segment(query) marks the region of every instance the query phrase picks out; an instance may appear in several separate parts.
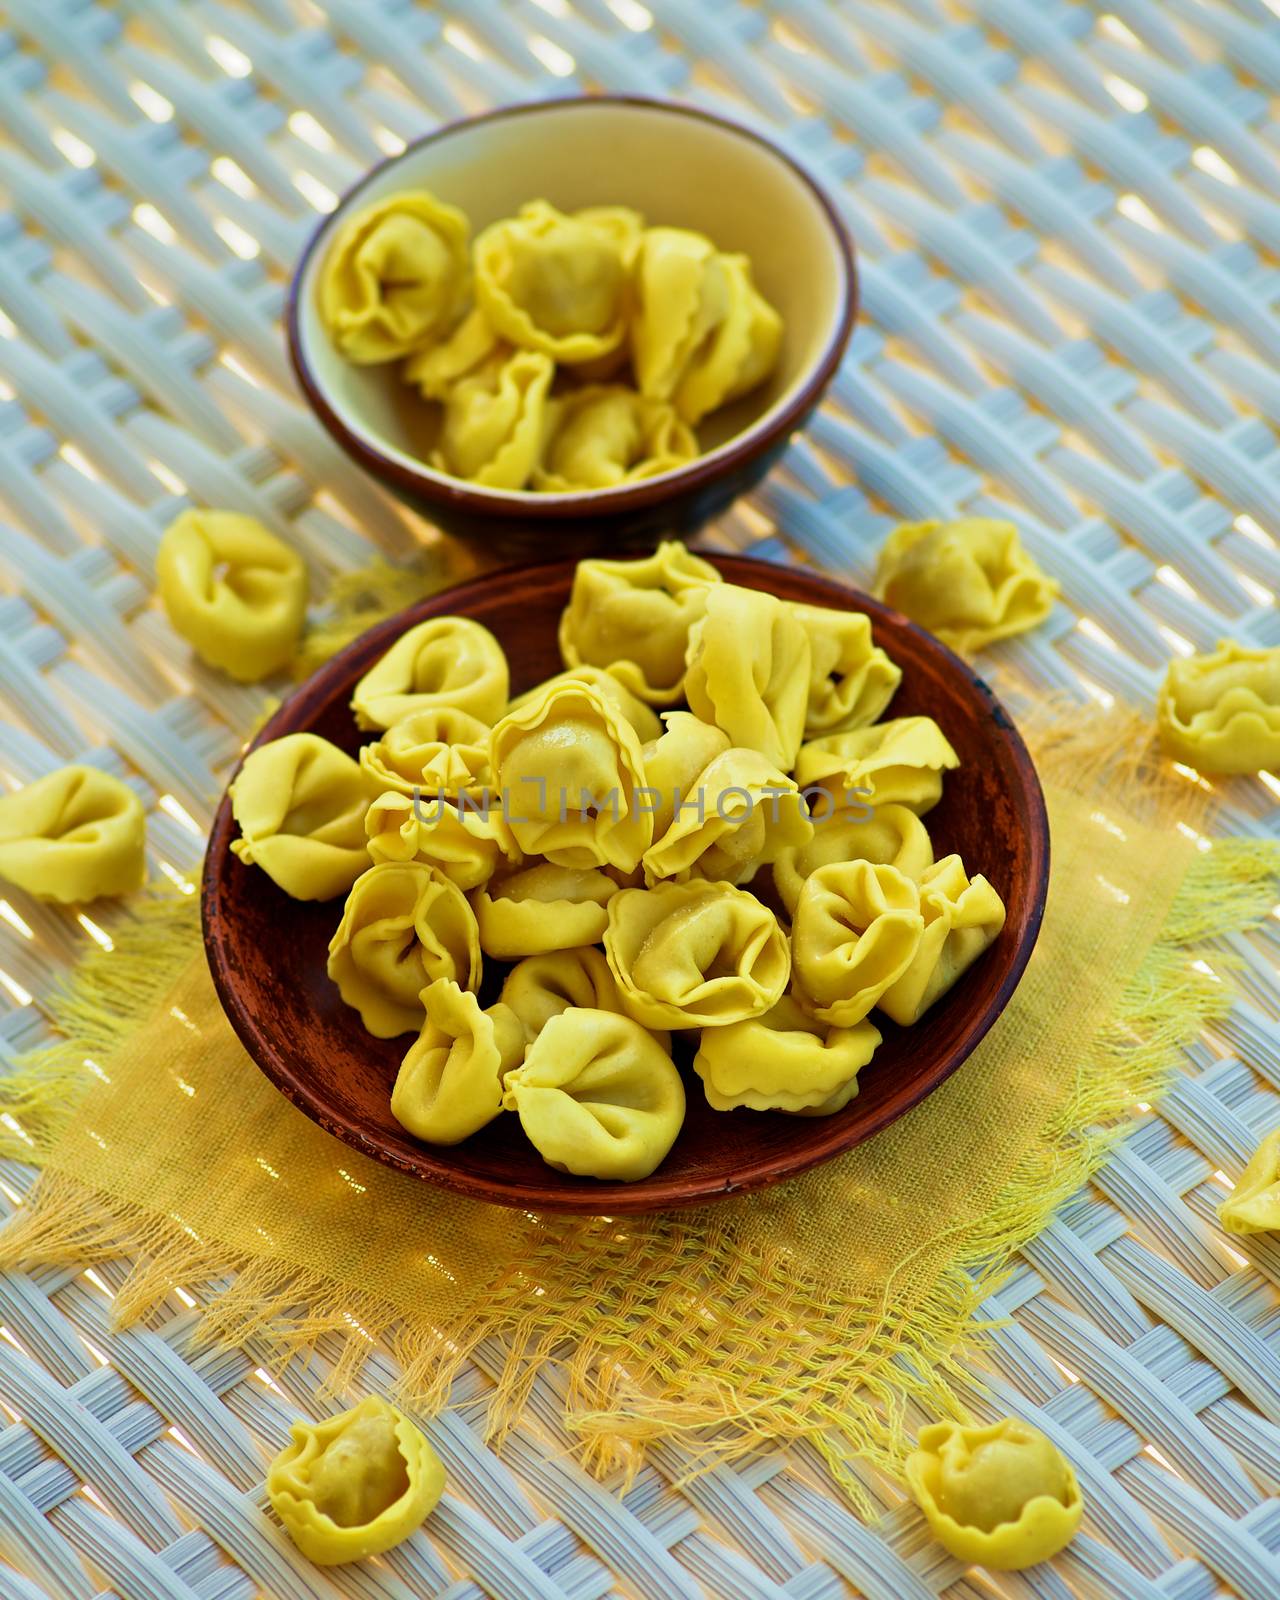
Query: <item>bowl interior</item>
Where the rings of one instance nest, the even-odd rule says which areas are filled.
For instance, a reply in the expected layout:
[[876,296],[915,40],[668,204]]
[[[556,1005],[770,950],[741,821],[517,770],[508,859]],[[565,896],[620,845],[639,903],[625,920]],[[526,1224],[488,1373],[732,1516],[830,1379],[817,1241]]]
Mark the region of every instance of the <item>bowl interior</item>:
[[[341,900],[315,905],[290,900],[260,870],[242,865],[228,850],[236,831],[225,796],[216,816],[205,863],[204,912],[207,952],[223,1006],[251,1056],[294,1102],[337,1137],[400,1169],[479,1198],[532,1209],[614,1213],[705,1202],[797,1173],[854,1145],[894,1119],[952,1072],[981,1039],[1013,991],[1039,931],[1048,872],[1047,822],[1039,784],[1022,740],[988,689],[949,651],[897,614],[826,579],[738,557],[713,558],[727,580],[803,602],[867,610],[879,641],[905,670],[890,715],[925,713],[937,718],[962,759],[928,821],[938,855],[958,850],[971,872],[985,874],[1006,901],[1009,919],[993,947],[912,1030],[876,1018],[885,1041],[861,1076],[858,1095],[834,1117],[807,1119],[771,1113],[711,1111],[688,1062],[691,1049],[676,1052],[688,1093],[688,1117],[676,1145],[654,1175],[636,1184],[604,1183],[557,1173],[543,1164],[512,1115],[504,1115],[457,1148],[437,1149],[412,1139],[392,1118],[388,1098],[410,1036],[383,1042],[370,1037],[324,973],[327,945],[341,914]],[[405,628],[431,615],[464,612],[493,629],[509,655],[514,693],[560,670],[555,625],[569,594],[572,562],[491,575],[425,602],[365,635],[300,689],[261,730],[255,744],[295,731],[315,731],[354,753],[360,742],[347,706],[355,681]],[[495,998],[496,969],[481,998]]]
[[[652,102],[586,98],[519,106],[443,129],[377,168],[348,194],[319,231],[298,275],[296,335],[300,360],[338,419],[363,443],[404,468],[452,483],[423,464],[436,432],[438,412],[398,377],[398,364],[358,367],[340,355],[318,317],[316,287],[319,271],[336,230],[356,211],[402,190],[424,186],[465,212],[475,234],[532,198],[545,198],[564,211],[603,203],[632,206],[649,221],[703,231],[720,249],[748,254],[760,289],[783,315],[785,330],[779,363],[768,383],[705,420],[698,433],[705,453],[776,415],[798,393],[837,333],[851,287],[842,241],[817,191],[780,153],[745,130],[688,107]],[[485,496],[516,501],[531,498],[525,491],[484,490]],[[618,492],[593,491],[593,499]]]

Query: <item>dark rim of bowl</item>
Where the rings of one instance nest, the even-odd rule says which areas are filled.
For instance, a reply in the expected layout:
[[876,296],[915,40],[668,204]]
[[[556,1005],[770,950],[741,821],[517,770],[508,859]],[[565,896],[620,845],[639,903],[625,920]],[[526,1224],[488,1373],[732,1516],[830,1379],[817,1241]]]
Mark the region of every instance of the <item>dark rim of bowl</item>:
[[[535,1209],[581,1215],[640,1213],[699,1206],[756,1191],[782,1179],[793,1178],[869,1139],[915,1106],[956,1071],[984,1039],[1016,990],[1039,937],[1049,886],[1051,840],[1045,798],[1033,760],[1016,725],[985,680],[939,639],[880,601],[840,581],[815,571],[804,574],[838,606],[855,605],[875,621],[887,618],[922,637],[951,670],[966,679],[985,706],[992,736],[1003,743],[1020,780],[1016,796],[1027,823],[1029,844],[1029,896],[1021,938],[1002,982],[981,1013],[974,1017],[958,1046],[911,1086],[910,1096],[883,1107],[850,1138],[847,1126],[833,1118],[824,1138],[817,1135],[798,1157],[794,1151],[776,1155],[748,1175],[690,1195],[678,1177],[659,1172],[639,1184],[593,1183],[590,1193],[567,1190],[563,1199],[542,1197]],[[453,1174],[447,1161],[424,1144],[422,1160],[410,1160],[359,1128],[335,1118],[307,1081],[295,1073],[242,1010],[228,975],[228,951],[214,912],[220,874],[214,863],[225,869],[235,828],[228,791],[224,791],[211,828],[202,870],[201,909],[206,958],[222,1009],[252,1060],[293,1104],[329,1133],[381,1163],[469,1198],[517,1208],[533,1205],[526,1192],[494,1180]],[[387,648],[412,621],[436,612],[444,602],[466,601],[473,595],[529,570],[560,568],[571,574],[575,561],[557,557],[545,562],[511,564],[442,591],[375,625],[341,651],[283,702],[243,751],[236,771],[250,751],[289,730],[298,712],[349,659],[384,641]],[[777,565],[755,558],[714,552],[712,558],[727,580]]]
[[[334,210],[318,222],[299,259],[288,290],[285,323],[289,362],[310,405],[334,440],[372,474],[390,479],[403,491],[475,514],[496,518],[543,520],[605,516],[646,507],[705,486],[757,459],[808,415],[834,377],[853,329],[860,300],[854,241],[828,194],[812,175],[777,144],[743,123],[697,106],[651,96],[611,94],[571,96],[515,103],[443,124],[372,167],[343,194]],[[408,467],[366,442],[339,417],[314,376],[301,343],[301,285],[313,253],[350,202],[379,175],[414,152],[464,128],[550,109],[572,109],[602,105],[634,106],[684,116],[710,123],[752,141],[783,162],[814,196],[826,218],[844,266],[841,303],[836,325],[809,377],[765,427],[762,419],[709,454],[658,478],[623,487],[579,493],[532,494],[516,499]]]

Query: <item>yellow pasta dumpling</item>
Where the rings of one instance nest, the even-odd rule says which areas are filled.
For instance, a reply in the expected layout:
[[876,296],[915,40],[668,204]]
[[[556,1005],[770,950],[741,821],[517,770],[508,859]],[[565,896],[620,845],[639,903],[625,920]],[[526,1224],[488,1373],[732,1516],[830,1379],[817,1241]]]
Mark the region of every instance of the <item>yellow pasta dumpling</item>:
[[308,586],[307,572],[301,557],[254,518],[234,512],[187,509],[168,526],[158,548],[156,566],[159,594],[171,624],[204,662],[243,682],[255,682],[285,668],[293,659],[305,621]]
[[729,283],[720,256],[708,238],[690,230],[668,227],[647,228],[641,242],[635,270],[636,305],[630,333],[632,367],[641,393],[662,400],[671,400],[694,355],[701,351],[724,318],[729,303]]
[[427,399],[444,401],[460,380],[476,376],[495,354],[510,354],[482,312],[474,306],[446,338],[417,351],[408,357],[402,368],[402,376]]
[[505,1077],[504,1105],[518,1113],[525,1132],[548,1166],[580,1176],[635,1182],[650,1175],[668,1153],[684,1121],[685,1097],[682,1081],[667,1052],[648,1030],[626,1017],[602,1009],[568,1008],[546,1021],[526,1052],[523,1064]]
[[1207,773],[1253,773],[1264,770],[1280,770],[1280,647],[1253,649],[1225,639],[1214,653],[1171,660],[1157,703],[1157,720],[1163,744],[1172,756]]
[[794,604],[791,609],[809,636],[811,651],[811,683],[805,717],[805,739],[857,730],[879,720],[900,684],[902,672],[873,640],[870,618],[865,613]]
[[625,385],[588,385],[549,402],[548,433],[542,464],[533,471],[533,488],[556,493],[611,488],[649,478],[683,465],[698,455],[697,438],[670,405],[641,395]]
[[512,699],[507,709],[511,712],[523,709],[544,697],[548,692],[565,684],[585,684],[603,696],[632,727],[642,742],[657,738],[662,730],[657,714],[641,699],[629,689],[611,669],[583,663],[555,675]]
[[495,1118],[502,1109],[502,1075],[520,1062],[525,1045],[523,1028],[514,1013],[500,1004],[483,1011],[475,994],[442,977],[422,990],[420,998],[426,1017],[418,1038],[403,1058],[391,1096],[391,1113],[407,1131],[429,1143],[448,1146],[462,1142]]
[[1071,1464],[1043,1433],[1019,1419],[1006,1418],[984,1428],[947,1422],[925,1426],[905,1464],[908,1486],[939,1543],[960,1562],[1001,1570],[1019,1570],[1049,1559],[1068,1544],[1080,1524],[1084,1503]]
[[[519,1018],[527,1044],[532,1042],[551,1018],[572,1007],[619,1013],[622,1008],[617,983],[604,955],[597,948],[586,946],[527,957],[513,967],[504,981],[499,1000]],[[650,1029],[666,1050],[670,1042],[668,1032]]]
[[361,748],[360,762],[378,788],[411,794],[416,790],[428,795],[445,795],[455,799],[464,793],[479,800],[490,788],[489,746],[490,726],[472,715],[443,703],[410,714],[387,729],[379,740]]
[[829,1115],[843,1108],[857,1093],[857,1076],[881,1042],[881,1034],[868,1020],[846,1028],[831,1027],[815,1021],[791,995],[784,995],[775,1006],[758,1018],[703,1032],[692,1066],[702,1080],[708,1104],[720,1112],[742,1107],[757,1110],[775,1110],[810,1116]]
[[792,950],[797,983],[817,1019],[846,1028],[864,1019],[888,988],[907,971],[919,948],[924,928],[918,886],[893,867],[857,860],[820,867],[805,880],[797,901],[792,932]]
[[663,541],[653,555],[639,560],[584,560],[577,564],[569,603],[561,617],[558,637],[562,658],[570,670],[586,665],[608,669],[629,692],[652,705],[670,704],[682,696],[690,626],[704,613],[707,590],[721,581],[717,570],[676,541]]
[[723,313],[707,337],[693,349],[676,385],[673,398],[676,411],[688,424],[696,424],[708,413],[757,387],[770,374],[777,362],[783,335],[782,319],[755,287],[749,258],[740,254],[718,254],[713,263],[724,281]]
[[423,191],[397,194],[362,209],[339,229],[323,264],[317,286],[321,320],[340,352],[354,363],[367,364],[396,360],[445,333],[462,310],[468,279],[467,250],[470,226],[462,212]]
[[478,932],[473,911],[459,888],[430,865],[417,861],[374,864],[355,882],[345,904],[342,919],[329,945],[327,971],[345,1003],[358,1011],[368,1032],[382,1039],[422,1028],[424,1014],[420,992],[437,978],[447,978],[470,990],[478,988],[482,969]]
[[620,889],[609,903],[604,948],[627,1014],[647,1026],[672,1029],[723,1026],[763,1014],[779,1001],[790,978],[791,960],[787,940],[771,911],[747,892],[722,883],[693,880],[685,884],[663,883],[652,889]]
[[378,1396],[369,1396],[356,1406],[318,1424],[296,1421],[291,1428],[291,1443],[271,1462],[266,1479],[268,1499],[297,1548],[312,1562],[324,1566],[356,1561],[387,1551],[414,1533],[438,1502],[445,1484],[444,1467],[423,1434],[412,1422]]
[[1262,1140],[1231,1194],[1218,1208],[1219,1221],[1228,1233],[1247,1234],[1265,1231],[1280,1231],[1280,1127]]
[[388,729],[417,712],[441,708],[462,711],[488,725],[496,721],[506,706],[509,687],[508,665],[500,643],[488,629],[465,616],[432,617],[405,632],[357,682],[351,704],[360,729]]
[[627,332],[630,269],[639,241],[643,219],[622,207],[595,207],[567,216],[542,199],[524,204],[517,216],[494,223],[479,235],[474,246],[476,301],[493,328],[509,343],[567,366],[599,361],[621,347]]
[[145,881],[145,813],[136,793],[120,780],[95,768],[78,764],[66,766],[30,782],[17,792],[0,796],[0,878],[41,899],[63,903],[91,901],[102,896],[116,896],[140,888]]
[[664,729],[661,736],[646,743],[642,749],[648,802],[653,812],[655,840],[663,837],[686,804],[697,805],[697,779],[706,767],[731,748],[729,737],[713,724],[705,722],[688,711],[663,712]]
[[283,736],[249,752],[229,789],[233,816],[242,833],[230,848],[242,862],[260,867],[287,895],[299,900],[328,900],[346,892],[368,866],[364,823],[365,811],[376,793],[359,763],[325,739],[307,732]]
[[815,825],[812,837],[806,845],[781,850],[772,864],[773,883],[789,915],[793,915],[805,879],[822,866],[859,859],[894,866],[907,877],[918,880],[935,859],[928,832],[918,816],[906,806],[856,807],[840,810],[832,806],[818,805],[813,812]]
[[1004,925],[1006,913],[1001,897],[982,875],[969,879],[959,855],[951,854],[926,869],[917,880],[924,927],[918,948],[907,970],[879,997],[879,1009],[901,1025],[914,1024],[963,974],[995,940]]
[[483,953],[498,959],[510,960],[596,942],[602,937],[607,920],[606,904],[618,888],[610,877],[596,869],[573,868],[542,862],[492,880],[474,894],[473,901]]
[[523,490],[540,461],[548,427],[548,395],[555,368],[550,358],[533,350],[517,350],[508,354],[498,353],[470,375],[459,379],[446,396],[436,448],[430,454],[430,464],[442,471],[486,487],[507,490]]
[[753,750],[733,748],[713,759],[693,781],[692,792],[661,837],[645,852],[642,863],[649,886],[662,879],[684,880],[697,877],[738,884],[749,880],[759,867],[773,861],[783,850],[800,848],[812,838],[814,829],[797,785]]
[[1048,617],[1060,586],[1040,570],[1024,548],[1013,523],[985,518],[964,518],[953,521],[904,524],[890,534],[880,554],[875,585],[876,595],[937,635],[951,647],[968,652],[1035,627]]
[[808,635],[790,607],[767,594],[723,583],[708,588],[704,614],[690,629],[685,684],[685,696],[693,713],[723,729],[734,745],[758,751],[775,768],[790,773],[803,737],[812,661]]
[[652,840],[652,817],[640,808],[638,791],[644,784],[640,742],[633,727],[601,692],[586,683],[564,680],[552,683],[508,713],[492,730],[491,763],[511,833],[524,854],[541,854],[560,866],[589,868],[608,864],[630,872]]
[[397,791],[386,791],[369,805],[364,821],[369,858],[375,863],[419,860],[435,868],[465,892],[485,884],[515,846],[503,828],[499,809],[495,806],[487,813],[473,809],[465,800],[460,806],[442,796],[412,797]]
[[875,807],[901,803],[922,816],[942,798],[943,772],[960,766],[959,759],[937,723],[926,715],[894,719],[875,726],[813,740],[801,746],[795,764],[795,776],[802,789],[821,791],[809,801],[818,814],[830,804],[838,809],[860,799]]

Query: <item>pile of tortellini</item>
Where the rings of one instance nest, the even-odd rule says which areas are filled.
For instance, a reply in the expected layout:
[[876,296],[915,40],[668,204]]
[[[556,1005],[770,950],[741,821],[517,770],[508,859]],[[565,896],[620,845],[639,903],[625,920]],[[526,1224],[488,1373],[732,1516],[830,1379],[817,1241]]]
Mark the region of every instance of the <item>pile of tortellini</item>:
[[454,1145],[510,1110],[547,1163],[568,1173],[630,1182],[650,1175],[671,1148],[685,1116],[685,1087],[672,1058],[673,1039],[696,1043],[692,1064],[711,1106],[827,1116],[846,1105],[881,1039],[872,1011],[912,1026],[999,934],[1006,911],[995,889],[953,854],[937,859],[923,820],[959,758],[930,717],[882,718],[902,674],[873,638],[867,615],[794,604],[722,581],[715,567],[673,542],[645,559],[581,561],[558,632],[564,672],[513,698],[499,640],[468,617],[435,617],[407,631],[356,684],[351,708],[369,739],[355,759],[313,734],[293,734],[252,751],[230,790],[241,836],[231,848],[299,899],[347,898],[328,952],[328,975],[374,1037],[415,1036],[401,1063],[390,1106],[403,1127],[431,1144]]
[[540,198],[482,230],[472,244],[466,215],[426,191],[397,193],[361,210],[339,229],[321,267],[317,288],[320,318],[338,350],[355,364],[401,362],[401,376],[440,410],[429,465],[456,477],[490,488],[564,493],[609,488],[665,472],[697,457],[695,428],[705,416],[758,386],[772,372],[781,346],[782,319],[756,288],[747,256],[720,251],[702,234],[678,227],[648,226],[640,213],[622,206],[591,207],[567,214]]

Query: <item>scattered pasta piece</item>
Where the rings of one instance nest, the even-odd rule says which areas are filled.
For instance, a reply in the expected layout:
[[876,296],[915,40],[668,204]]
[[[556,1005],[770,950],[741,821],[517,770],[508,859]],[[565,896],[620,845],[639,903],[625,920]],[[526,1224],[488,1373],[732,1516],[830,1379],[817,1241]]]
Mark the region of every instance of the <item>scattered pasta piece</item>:
[[1228,1233],[1243,1234],[1267,1231],[1280,1231],[1280,1127],[1262,1140],[1228,1199],[1221,1204],[1218,1214],[1223,1227]]
[[144,809],[135,792],[122,781],[92,766],[69,765],[34,780],[15,793],[0,796],[0,878],[43,900],[69,903],[125,894],[142,886],[146,877],[146,833]]
[[1264,770],[1280,771],[1280,647],[1252,649],[1225,639],[1212,654],[1171,659],[1157,703],[1157,720],[1163,744],[1172,756],[1207,773],[1254,773]]

